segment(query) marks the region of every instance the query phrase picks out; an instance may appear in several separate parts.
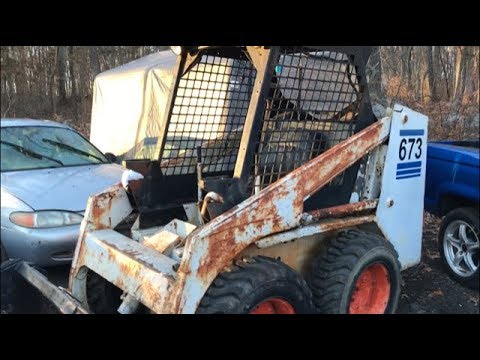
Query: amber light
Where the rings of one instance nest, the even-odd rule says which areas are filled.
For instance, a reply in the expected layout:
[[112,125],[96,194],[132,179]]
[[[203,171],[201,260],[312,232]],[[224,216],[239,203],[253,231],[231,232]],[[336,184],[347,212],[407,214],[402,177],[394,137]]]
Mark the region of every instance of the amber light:
[[31,228],[35,227],[35,215],[34,213],[22,212],[15,212],[10,215],[10,220],[14,223],[20,226]]

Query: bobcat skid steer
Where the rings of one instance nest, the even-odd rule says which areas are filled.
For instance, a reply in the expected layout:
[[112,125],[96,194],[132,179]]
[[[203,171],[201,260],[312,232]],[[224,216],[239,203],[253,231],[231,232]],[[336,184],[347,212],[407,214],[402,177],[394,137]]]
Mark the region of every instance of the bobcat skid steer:
[[401,290],[401,270],[419,263],[421,254],[427,127],[427,117],[400,105],[388,110],[384,118],[375,118],[370,102],[365,71],[370,49],[363,47],[269,47],[265,46],[219,47],[172,47],[178,55],[174,77],[158,139],[155,160],[125,160],[125,167],[143,175],[143,179],[116,185],[90,197],[72,264],[68,290],[53,286],[36,268],[21,262],[8,264],[9,276],[25,279],[63,313],[231,313],[254,314],[333,313],[394,313]]

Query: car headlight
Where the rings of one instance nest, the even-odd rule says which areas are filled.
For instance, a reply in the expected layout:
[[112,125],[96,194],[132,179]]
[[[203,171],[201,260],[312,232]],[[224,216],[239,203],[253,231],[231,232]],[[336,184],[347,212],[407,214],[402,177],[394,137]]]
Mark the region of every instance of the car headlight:
[[12,212],[9,216],[11,222],[19,226],[30,228],[49,228],[80,224],[83,219],[81,215],[73,212],[59,211],[39,211],[35,212]]

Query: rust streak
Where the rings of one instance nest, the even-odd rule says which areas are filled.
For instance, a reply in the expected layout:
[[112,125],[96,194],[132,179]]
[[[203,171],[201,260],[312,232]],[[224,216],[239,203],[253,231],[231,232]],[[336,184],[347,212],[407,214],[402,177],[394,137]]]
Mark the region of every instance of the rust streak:
[[322,231],[325,232],[342,229],[349,227],[366,223],[373,222],[375,219],[374,215],[367,215],[363,216],[349,217],[342,219],[337,219],[333,221],[321,224]]
[[[386,122],[378,121],[298,168],[240,204],[214,219],[204,227],[193,232],[186,240],[186,252],[178,272],[177,285],[170,302],[174,312],[181,311],[183,288],[187,279],[193,254],[202,254],[199,265],[188,277],[194,274],[195,280],[203,284],[206,289],[220,271],[240,252],[250,244],[268,235],[291,229],[300,225],[304,199],[311,195],[378,145],[387,137],[387,132],[381,137]],[[252,234],[244,234],[248,227],[253,224]]]
[[95,197],[92,205],[92,216],[91,220],[92,224],[95,229],[107,229],[111,227],[111,218],[108,217],[109,212],[110,213],[113,202],[114,197],[116,196],[116,193],[110,192],[105,192],[107,193],[102,193]]
[[[250,205],[244,208],[233,209],[218,218],[218,226],[211,226],[210,233],[201,240],[207,241],[208,251],[198,270],[199,281],[210,282],[211,273],[215,273],[225,266],[235,253],[242,250],[250,243],[266,235],[283,231],[288,229],[282,216],[277,211],[276,207],[272,205],[274,200],[284,199],[291,195],[292,189],[295,194],[293,201],[293,219],[303,211],[303,202],[305,197],[318,190],[351,165],[380,142],[379,136],[383,127],[383,123],[378,122],[360,132],[303,165],[250,199]],[[247,226],[256,223],[257,230],[248,241],[244,241],[240,244],[236,239],[236,235],[246,230]],[[268,234],[262,234],[262,229],[269,229]]]
[[151,162],[151,160],[124,160],[124,167],[128,169],[130,169],[143,175],[143,176],[147,176],[149,171],[149,167]]
[[312,221],[330,217],[335,217],[333,218],[342,217],[363,212],[369,210],[375,209],[378,203],[378,200],[368,200],[359,202],[341,205],[328,208],[320,209],[307,213],[313,217]]
[[[350,166],[356,161],[379,144],[378,140],[384,125],[382,122],[377,122],[330,149],[321,155],[313,159],[304,165],[295,170],[287,176],[298,177],[299,180],[295,190],[299,194],[303,194],[303,198],[307,197],[315,192],[332,180],[339,174]],[[318,169],[322,169],[321,174]]]

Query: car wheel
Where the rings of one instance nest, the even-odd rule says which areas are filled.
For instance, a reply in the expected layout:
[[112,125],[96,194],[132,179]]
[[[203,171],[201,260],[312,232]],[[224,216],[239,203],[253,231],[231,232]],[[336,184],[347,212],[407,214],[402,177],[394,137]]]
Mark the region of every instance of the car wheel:
[[447,214],[442,221],[439,233],[439,249],[442,261],[445,268],[450,277],[462,285],[472,288],[479,289],[479,227],[479,210],[474,208],[465,207],[455,209]]

